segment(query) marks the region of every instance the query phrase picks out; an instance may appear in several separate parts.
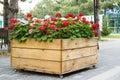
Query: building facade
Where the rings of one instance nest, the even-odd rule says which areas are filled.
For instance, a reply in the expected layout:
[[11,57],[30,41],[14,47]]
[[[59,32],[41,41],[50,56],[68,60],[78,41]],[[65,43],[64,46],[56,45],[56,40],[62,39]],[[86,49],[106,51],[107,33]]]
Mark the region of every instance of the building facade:
[[0,28],[3,28],[3,16],[0,16]]

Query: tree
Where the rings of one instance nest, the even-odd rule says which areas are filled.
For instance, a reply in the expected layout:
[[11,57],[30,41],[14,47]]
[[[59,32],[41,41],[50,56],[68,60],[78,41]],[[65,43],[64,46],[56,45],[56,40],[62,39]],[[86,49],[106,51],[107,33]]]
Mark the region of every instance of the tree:
[[[17,18],[18,8],[18,0],[13,0],[7,1],[9,0],[3,0],[5,1],[0,0],[0,3],[4,5],[4,10],[3,8],[4,12],[4,16],[3,14],[4,18],[4,27],[8,27],[9,23],[9,19],[12,18]],[[27,1],[25,0],[20,0],[23,1]]]
[[4,27],[8,27],[8,22],[9,10],[9,5],[8,0],[4,0],[3,5],[4,3],[4,9],[2,10],[4,10],[3,14],[4,18]]
[[55,13],[59,11],[60,10],[59,7],[60,9],[60,4],[57,4],[57,2],[55,3],[54,1],[50,0],[43,0],[37,4],[34,8],[35,9],[31,10],[31,12],[33,15],[34,16],[40,18],[44,18],[45,15],[48,15],[53,16],[54,14]]
[[[94,21],[95,23],[99,23],[99,8],[100,10],[99,5],[100,0],[94,0]],[[97,30],[99,33],[98,38],[100,41],[100,28],[98,28]]]
[[101,34],[103,36],[108,36],[111,32],[111,30],[108,24],[109,20],[109,18],[106,14],[103,19],[103,22],[102,26],[103,24]]
[[17,18],[18,8],[18,0],[10,0],[9,6],[10,4],[9,9],[10,14],[9,12],[9,18]]
[[93,11],[94,13],[93,9],[94,11],[93,0],[92,1],[90,0],[88,1],[87,2],[83,4],[84,3],[81,3],[80,8],[80,12],[82,12],[86,15],[90,15],[94,14]]
[[[18,8],[18,0],[10,0],[10,4],[8,0],[1,1],[1,0],[0,1],[0,3],[4,5],[4,10],[3,8],[4,12],[3,14],[4,18],[4,28],[8,27],[9,25],[9,19],[13,17],[14,18],[18,17],[17,16]],[[4,36],[4,41],[7,45],[8,43],[8,51],[10,51],[10,44],[9,39],[9,35],[8,31],[6,31],[2,34],[6,34],[8,35]]]
[[21,9],[19,9],[17,16],[17,18],[24,18],[25,16],[25,15]]
[[106,10],[109,9],[114,9],[116,7],[120,6],[120,0],[101,0],[100,4],[101,6],[101,10],[104,10],[104,14],[106,14]]
[[[42,17],[43,18],[46,14],[54,16],[53,15],[57,12],[59,12],[63,14],[64,15],[68,14],[66,13],[70,13],[79,14],[77,13],[82,12],[87,15],[92,14],[93,14],[93,10],[94,6],[90,4],[93,4],[93,0],[68,0],[70,1],[66,0],[53,0],[55,1],[51,0],[41,0],[43,1],[39,2],[31,12],[34,16],[38,17]],[[44,8],[44,5],[48,5],[46,6]]]

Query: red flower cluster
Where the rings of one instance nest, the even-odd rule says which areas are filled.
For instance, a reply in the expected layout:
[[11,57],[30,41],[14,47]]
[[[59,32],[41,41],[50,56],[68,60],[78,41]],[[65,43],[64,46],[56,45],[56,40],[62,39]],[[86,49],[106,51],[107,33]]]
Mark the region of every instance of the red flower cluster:
[[7,31],[8,31],[8,27],[4,27],[4,30]]
[[98,31],[95,30],[94,33],[95,36],[98,36],[99,32],[98,34]]
[[9,28],[11,28],[11,29],[15,27],[15,23],[20,22],[21,21],[14,18],[12,18],[10,19],[11,25],[10,23]]
[[56,13],[55,17],[56,16],[57,17],[61,17],[62,16],[61,13]]
[[[99,25],[97,22],[95,25],[93,21],[87,21],[87,20],[84,16],[83,18],[84,14],[82,13],[81,13],[77,15],[71,14],[73,13],[69,13],[63,17],[66,19],[62,19],[61,16],[62,16],[61,13],[57,13],[56,12],[55,17],[50,18],[46,19],[33,19],[33,15],[30,13],[28,13],[25,19],[27,22],[28,20],[29,27],[29,31],[28,29],[29,34],[32,34],[33,30],[33,29],[38,29],[36,30],[43,31],[44,31],[46,35],[47,35],[51,34],[51,30],[59,31],[61,28],[68,27],[72,25],[74,25],[78,22],[80,22],[84,24],[88,24],[92,26],[91,27],[96,37],[98,34],[99,33],[95,30],[99,27]],[[10,19],[11,23],[9,27],[12,28],[14,28],[16,23],[20,21],[13,18],[12,18]],[[37,28],[36,28],[36,24],[37,24]]]
[[62,21],[63,23],[63,27],[65,27],[69,26],[69,24],[68,20],[64,20]]
[[32,18],[33,17],[31,13],[27,13],[27,18]]
[[99,36],[97,35],[99,34],[97,30],[99,26],[99,24],[97,23],[93,24],[92,25],[92,29],[94,32],[95,36]]
[[65,15],[65,18],[71,18],[69,17],[74,18],[75,18],[75,15],[71,13],[67,13],[69,14]]

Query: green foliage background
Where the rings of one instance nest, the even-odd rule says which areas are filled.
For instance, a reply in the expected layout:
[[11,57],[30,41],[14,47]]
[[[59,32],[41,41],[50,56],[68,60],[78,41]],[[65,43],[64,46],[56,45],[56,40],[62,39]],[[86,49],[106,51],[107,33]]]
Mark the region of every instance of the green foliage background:
[[[93,3],[94,0],[41,0],[35,7],[32,11],[31,9],[31,13],[35,16],[38,17],[42,17],[42,18],[46,15],[48,15],[53,16],[56,12],[60,12],[64,15],[68,13],[72,13],[77,14],[80,12],[82,12],[86,15],[93,15],[94,13],[93,14],[94,10],[93,12],[94,8],[94,3],[93,5],[94,1]],[[99,0],[100,2],[99,1],[100,11],[99,9],[100,13],[104,14],[102,13],[106,13],[107,8],[108,9],[112,9],[116,7],[117,9],[120,5],[120,0]]]
[[111,31],[109,25],[108,26],[109,19],[107,15],[105,15],[103,19],[103,24],[101,34],[102,36],[106,36],[110,35]]

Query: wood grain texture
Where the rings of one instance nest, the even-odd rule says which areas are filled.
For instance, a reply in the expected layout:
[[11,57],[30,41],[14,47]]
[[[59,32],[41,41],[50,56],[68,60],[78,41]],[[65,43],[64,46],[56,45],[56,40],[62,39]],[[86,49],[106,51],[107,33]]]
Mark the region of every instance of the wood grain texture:
[[62,51],[62,61],[64,61],[74,59],[85,57],[97,54],[97,46],[94,46],[92,47],[81,48],[79,49],[80,48],[76,49],[66,50]]
[[97,55],[93,55],[93,56],[86,57],[75,59],[62,62],[62,74],[67,73],[78,70],[89,67],[90,66],[95,65],[97,62]]
[[62,39],[62,50],[69,49],[73,49],[80,48],[93,46],[97,46],[98,40],[97,38],[93,38],[89,39],[85,38],[78,38],[73,40],[69,39],[64,39],[66,40]]
[[11,47],[17,47],[30,48],[44,49],[54,49],[61,50],[61,39],[54,39],[52,42],[48,41],[37,41],[33,39],[28,39],[24,42],[21,42],[21,43],[13,39],[12,41],[11,39]]
[[31,49],[27,48],[29,49],[25,48],[11,48],[12,57],[16,57],[20,58],[18,57],[25,58],[37,59],[48,60],[57,61],[61,61],[61,57],[60,54],[61,56],[61,51],[55,50],[47,50],[35,49]]
[[12,57],[12,67],[18,69],[23,69],[32,71],[36,71],[41,72],[55,74],[61,74],[61,66],[60,68],[61,62],[50,61],[40,60],[32,59],[22,58],[18,58]]
[[13,39],[12,41],[11,39],[11,47],[16,47],[31,48],[46,49],[54,49],[59,50],[63,49],[61,50],[72,49],[79,48],[92,46],[96,46],[98,42],[98,39],[96,38],[86,39],[88,38],[78,38],[73,40],[69,39],[54,39],[52,42],[48,41],[37,41],[33,39],[28,39],[27,41],[19,43],[19,42]]
[[15,40],[12,40],[11,43],[11,67],[15,68],[16,69],[21,69],[40,72],[46,73],[57,74],[63,74],[78,70],[88,67],[97,63],[97,48],[98,42],[97,38],[85,39],[87,38],[80,38],[78,39],[71,40],[69,39],[56,39],[51,42],[48,41],[44,42],[43,41],[41,42],[36,41],[33,39],[29,39],[25,42],[20,43]]

